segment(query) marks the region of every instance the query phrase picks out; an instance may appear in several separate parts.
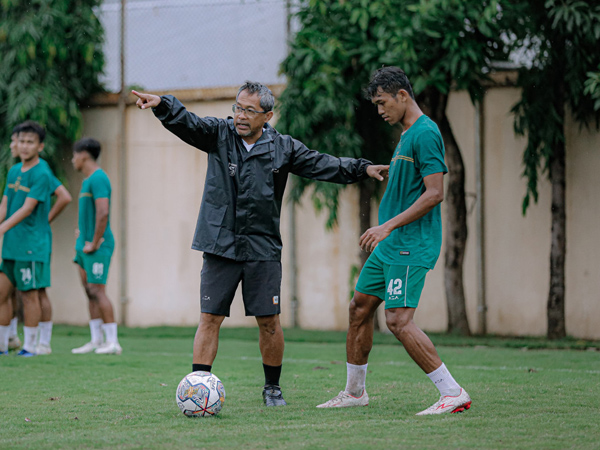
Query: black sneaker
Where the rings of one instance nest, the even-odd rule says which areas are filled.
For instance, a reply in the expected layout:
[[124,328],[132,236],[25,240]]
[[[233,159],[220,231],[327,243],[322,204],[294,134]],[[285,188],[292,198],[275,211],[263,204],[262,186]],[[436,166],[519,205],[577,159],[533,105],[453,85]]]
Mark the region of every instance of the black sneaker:
[[267,407],[274,406],[283,406],[287,405],[286,401],[284,400],[280,386],[274,385],[265,385],[263,389],[263,394],[262,392],[264,402]]

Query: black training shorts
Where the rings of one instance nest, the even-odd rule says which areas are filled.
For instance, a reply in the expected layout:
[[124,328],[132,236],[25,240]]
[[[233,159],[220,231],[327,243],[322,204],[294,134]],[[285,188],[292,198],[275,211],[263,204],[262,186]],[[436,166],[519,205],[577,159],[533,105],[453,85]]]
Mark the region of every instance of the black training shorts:
[[266,316],[280,314],[280,296],[282,272],[280,261],[237,261],[208,253],[204,253],[204,262],[201,274],[201,285],[200,289],[201,303],[201,312],[227,316],[230,316],[230,309],[238,284],[242,281],[242,293],[246,316]]

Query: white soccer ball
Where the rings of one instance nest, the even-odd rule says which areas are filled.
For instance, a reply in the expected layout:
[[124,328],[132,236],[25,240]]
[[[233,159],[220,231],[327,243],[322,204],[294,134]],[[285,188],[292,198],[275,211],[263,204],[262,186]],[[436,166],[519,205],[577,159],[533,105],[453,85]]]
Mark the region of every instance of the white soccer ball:
[[220,379],[215,375],[209,372],[201,371],[197,371],[186,375],[179,384],[176,393],[176,402],[181,411],[188,417],[207,416],[213,416],[219,413],[223,406],[225,399],[225,389]]

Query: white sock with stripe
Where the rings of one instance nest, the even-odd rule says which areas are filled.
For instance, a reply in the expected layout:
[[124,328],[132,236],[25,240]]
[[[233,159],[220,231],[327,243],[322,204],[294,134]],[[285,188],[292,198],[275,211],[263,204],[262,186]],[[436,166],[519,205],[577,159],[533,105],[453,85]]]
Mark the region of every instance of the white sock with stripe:
[[347,362],[347,382],[345,390],[347,392],[351,395],[355,397],[361,397],[365,389],[367,369],[368,364],[360,365],[354,365]]
[[443,362],[440,367],[427,375],[434,384],[438,389],[441,396],[459,396],[461,389],[460,385],[456,382],[446,367]]

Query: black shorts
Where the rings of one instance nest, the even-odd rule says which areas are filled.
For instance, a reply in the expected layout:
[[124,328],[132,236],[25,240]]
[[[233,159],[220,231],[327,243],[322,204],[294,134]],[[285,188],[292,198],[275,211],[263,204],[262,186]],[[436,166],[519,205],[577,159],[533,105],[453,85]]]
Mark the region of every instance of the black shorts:
[[280,296],[282,272],[280,261],[237,261],[204,252],[204,262],[201,274],[201,285],[200,289],[201,303],[201,312],[222,315],[229,317],[230,309],[238,284],[242,281],[242,293],[246,316],[266,316],[280,314]]

